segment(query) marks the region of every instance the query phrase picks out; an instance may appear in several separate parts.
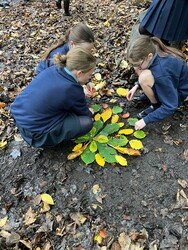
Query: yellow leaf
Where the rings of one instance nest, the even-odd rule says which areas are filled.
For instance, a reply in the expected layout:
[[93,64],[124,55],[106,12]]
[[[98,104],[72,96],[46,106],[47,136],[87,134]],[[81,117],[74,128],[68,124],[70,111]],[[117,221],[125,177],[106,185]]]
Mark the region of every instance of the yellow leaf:
[[111,119],[111,123],[117,123],[119,119],[119,117],[116,113],[115,115],[113,115]]
[[42,201],[50,205],[54,205],[54,203],[53,199],[49,194],[45,193],[44,193],[40,195],[42,196],[41,197]]
[[139,150],[137,150],[130,148],[116,147],[114,148],[119,152],[123,154],[126,154],[134,156],[140,156],[141,154]]
[[100,81],[102,78],[100,73],[97,73],[94,75],[96,80]]
[[109,141],[107,136],[103,135],[98,135],[98,136],[94,138],[94,140],[100,143],[107,143]]
[[104,26],[106,27],[110,27],[110,22],[108,20],[104,22]]
[[123,166],[127,166],[127,160],[123,157],[119,155],[115,155],[115,158],[118,163]]
[[97,91],[104,88],[106,84],[106,82],[105,81],[101,81],[101,82],[95,85],[95,90]]
[[68,160],[72,160],[76,158],[77,157],[82,154],[83,150],[80,150],[69,154],[67,157]]
[[102,118],[105,123],[112,115],[112,111],[111,108],[107,108],[101,115]]
[[129,90],[124,88],[120,88],[122,87],[118,88],[117,89],[116,91],[119,96],[121,96],[126,97],[128,93]]
[[105,64],[101,62],[97,64],[99,65],[98,66],[104,67],[105,65]]
[[94,117],[95,122],[96,121],[100,120],[101,116],[98,112]]
[[78,144],[71,150],[74,152],[78,151],[82,148],[82,144],[80,144],[82,143]]
[[130,140],[129,143],[131,147],[131,148],[135,149],[139,149],[138,150],[143,148],[143,145],[141,141],[139,140]]
[[98,153],[95,155],[95,159],[98,165],[104,167],[105,163],[105,161],[103,157]]
[[95,241],[99,244],[101,244],[103,239],[99,234],[98,234],[94,236],[94,241]]
[[101,187],[100,189],[99,184],[95,184],[92,188],[92,192],[95,194],[96,194],[101,191]]
[[128,68],[128,62],[124,60],[122,60],[120,64],[120,66],[123,70],[124,69]]
[[118,127],[123,127],[124,125],[124,123],[122,122],[118,122],[120,123],[116,123],[120,126]]
[[0,149],[4,149],[7,145],[7,141],[2,140],[1,142],[0,140]]
[[6,223],[8,219],[8,217],[6,215],[4,218],[0,219],[0,227],[3,227]]
[[121,129],[123,130],[119,130],[118,134],[120,134],[129,135],[133,133],[135,131],[132,129]]

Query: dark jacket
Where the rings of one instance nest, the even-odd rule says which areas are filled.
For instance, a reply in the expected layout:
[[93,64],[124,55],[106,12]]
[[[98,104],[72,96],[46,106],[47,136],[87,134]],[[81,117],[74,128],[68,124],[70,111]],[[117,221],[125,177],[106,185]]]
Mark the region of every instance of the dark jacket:
[[56,66],[52,66],[42,72],[34,78],[31,82],[15,99],[11,106],[11,112],[13,116],[18,127],[20,127],[32,132],[40,133],[44,133],[48,132],[60,122],[62,122],[69,113],[73,113],[79,116],[92,116],[92,115],[87,106],[84,92],[82,86],[70,75],[62,68],[57,68]]
[[151,70],[154,80],[153,90],[156,98],[160,105],[160,107],[145,117],[144,120],[146,124],[152,122],[158,121],[163,119],[173,114],[177,107],[181,105],[182,101],[188,96],[188,65],[184,61],[177,57],[170,56],[164,57],[156,56],[152,64],[150,65],[149,70]]
[[63,45],[51,51],[51,52],[46,60],[41,60],[38,64],[36,70],[36,74],[38,74],[47,68],[52,66],[54,65],[53,60],[54,56],[58,54],[62,54],[65,55],[67,54],[69,50],[69,46],[67,42],[66,44]]
[[172,41],[180,41],[184,40],[188,38],[188,1],[186,0],[153,0],[153,1],[146,13],[146,14],[141,23],[141,27],[142,26],[153,35],[165,40]]

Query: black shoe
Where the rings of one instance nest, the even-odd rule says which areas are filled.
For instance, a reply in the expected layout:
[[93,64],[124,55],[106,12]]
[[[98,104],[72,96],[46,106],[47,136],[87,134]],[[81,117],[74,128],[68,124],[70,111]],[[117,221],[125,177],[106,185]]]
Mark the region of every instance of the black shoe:
[[5,8],[5,9],[10,7],[9,3],[6,2],[1,4],[0,5],[1,8]]
[[150,103],[150,101],[147,96],[143,93],[144,94],[139,95],[141,96],[136,96],[133,98],[133,102],[137,103],[138,102]]
[[70,16],[72,15],[68,12],[66,12],[65,11],[64,16]]
[[62,8],[61,4],[61,0],[57,0],[56,2],[56,6],[59,10],[60,9]]
[[150,113],[154,111],[156,109],[152,106],[154,105],[152,105],[150,106],[141,112],[137,114],[137,118],[141,119],[145,117]]

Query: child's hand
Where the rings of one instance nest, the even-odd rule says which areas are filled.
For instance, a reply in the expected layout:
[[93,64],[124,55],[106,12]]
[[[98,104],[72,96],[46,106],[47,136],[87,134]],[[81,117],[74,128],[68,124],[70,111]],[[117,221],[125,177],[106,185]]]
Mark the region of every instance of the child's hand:
[[135,130],[140,130],[146,126],[146,124],[143,119],[140,120],[135,123]]
[[86,96],[86,97],[90,97],[94,96],[94,95],[96,92],[96,90],[93,84],[92,83],[88,83],[84,88],[84,92]]
[[133,98],[135,93],[138,88],[138,85],[136,85],[130,90],[129,91],[127,95],[127,99],[128,101],[132,101]]

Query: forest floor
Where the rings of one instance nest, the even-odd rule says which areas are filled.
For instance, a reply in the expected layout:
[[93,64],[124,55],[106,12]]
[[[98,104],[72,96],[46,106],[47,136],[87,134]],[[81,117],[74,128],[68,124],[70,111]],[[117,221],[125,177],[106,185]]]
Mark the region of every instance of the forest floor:
[[[55,1],[45,1],[31,1],[26,4],[20,2],[12,3],[10,8],[0,10],[1,22],[0,52],[1,58],[0,67],[2,71],[0,88],[1,118],[0,130],[2,139],[8,144],[3,148],[1,141],[0,163],[0,249],[67,250],[126,250],[133,249],[137,250],[146,249],[154,250],[158,249],[183,250],[188,249],[188,157],[188,131],[187,126],[188,110],[186,105],[179,110],[174,116],[162,122],[149,125],[144,130],[148,136],[143,140],[144,148],[140,157],[128,156],[128,167],[107,164],[103,168],[94,163],[87,166],[78,158],[71,161],[66,159],[75,144],[71,142],[62,144],[52,149],[34,149],[21,140],[9,113],[9,107],[16,94],[32,79],[35,67],[40,58],[42,52],[76,22],[85,22],[94,30],[99,63],[96,70],[108,84],[108,88],[102,92],[100,98],[91,98],[90,103],[114,105],[114,103],[123,107],[124,111],[135,115],[145,106],[127,103],[126,99],[118,96],[114,90],[120,86],[128,88],[135,82],[135,76],[131,68],[121,66],[121,61],[126,60],[125,52],[130,36],[131,29],[138,19],[138,15],[148,6],[146,3],[134,4],[129,1],[102,1],[86,0],[83,5],[75,1],[71,2],[71,17],[63,17],[63,10],[56,10]],[[42,206],[41,196],[44,192],[50,194],[54,201],[54,206]]]

